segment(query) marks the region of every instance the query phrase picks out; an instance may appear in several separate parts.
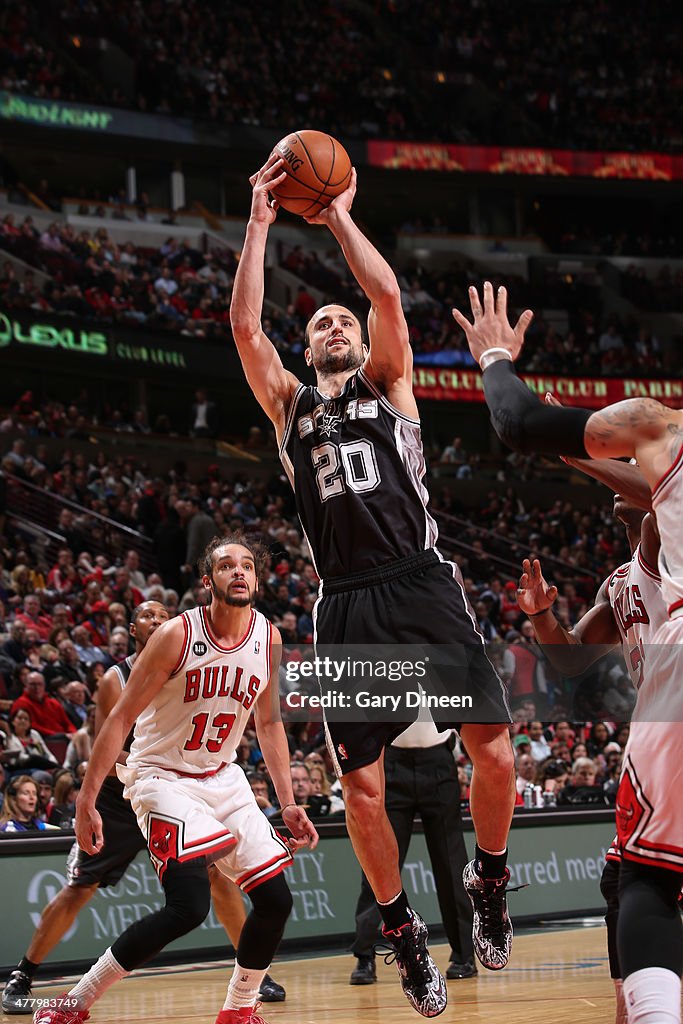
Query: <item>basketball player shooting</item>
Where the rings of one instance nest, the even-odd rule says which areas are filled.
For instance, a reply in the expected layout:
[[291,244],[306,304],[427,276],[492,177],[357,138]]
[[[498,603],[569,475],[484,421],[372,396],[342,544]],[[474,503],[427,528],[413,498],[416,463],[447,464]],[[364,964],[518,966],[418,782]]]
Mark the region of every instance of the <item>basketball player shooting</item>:
[[[473,678],[492,695],[494,724],[443,723],[459,727],[474,766],[470,803],[478,841],[475,859],[465,869],[464,882],[474,908],[473,945],[483,966],[496,971],[507,964],[513,932],[506,907],[506,843],[514,805],[514,764],[507,726],[510,719],[504,689],[488,660],[465,596],[459,570],[437,551],[437,527],[429,512],[418,410],[412,389],[412,356],[398,283],[391,268],[354,223],[350,213],[356,189],[355,171],[347,188],[309,222],[326,226],[338,242],[351,270],[370,302],[366,342],[360,320],[346,307],[334,303],[317,310],[306,327],[305,361],[315,371],[316,387],[305,386],[286,368],[261,326],[264,291],[264,261],[268,232],[278,213],[271,192],[285,179],[281,161],[275,153],[251,179],[253,190],[251,213],[233,292],[230,322],[248,383],[276,429],[282,461],[295,492],[297,509],[322,582],[314,617],[317,644],[463,644],[472,652],[470,677],[451,677],[449,685],[466,691]],[[410,909],[400,876],[397,843],[384,809],[383,750],[410,722],[364,723],[327,722],[328,745],[342,781],[349,834],[357,856],[375,895],[406,997],[419,1013],[434,1017],[446,1008],[446,985],[426,949],[427,929],[419,915]]]
[[[131,925],[62,1000],[36,1011],[34,1024],[76,1024],[87,1019],[90,1007],[110,986],[201,923],[209,912],[208,860],[251,897],[252,909],[240,933],[234,973],[215,1024],[265,1024],[257,1012],[259,989],[283,933],[293,903],[283,872],[292,861],[292,848],[317,844],[318,836],[304,809],[294,804],[287,739],[279,713],[278,675],[281,645],[279,634],[253,606],[257,585],[256,556],[242,536],[215,538],[206,548],[200,564],[203,586],[211,595],[211,603],[186,612],[157,628],[136,660],[128,684],[98,735],[77,805],[76,834],[81,850],[96,855],[103,847],[102,820],[94,801],[133,724],[136,733],[126,764],[117,767],[166,896],[166,906]],[[287,845],[260,811],[242,769],[233,760],[236,746],[253,711],[261,749],[281,805],[283,821],[294,837]]]
[[677,1024],[681,1019],[681,973],[683,969],[683,928],[677,905],[683,871],[683,803],[679,797],[683,786],[683,570],[683,413],[646,398],[626,400],[595,412],[577,408],[559,408],[540,403],[515,373],[514,362],[521,350],[533,313],[526,309],[513,329],[507,317],[507,290],[485,283],[481,300],[476,288],[469,288],[472,322],[457,309],[452,314],[466,335],[470,350],[481,367],[484,392],[494,426],[501,440],[517,451],[568,456],[574,458],[634,458],[651,491],[661,541],[659,568],[667,615],[647,653],[647,683],[638,692],[617,800],[617,838],[622,861],[619,883],[618,953],[629,1020],[643,1024]]

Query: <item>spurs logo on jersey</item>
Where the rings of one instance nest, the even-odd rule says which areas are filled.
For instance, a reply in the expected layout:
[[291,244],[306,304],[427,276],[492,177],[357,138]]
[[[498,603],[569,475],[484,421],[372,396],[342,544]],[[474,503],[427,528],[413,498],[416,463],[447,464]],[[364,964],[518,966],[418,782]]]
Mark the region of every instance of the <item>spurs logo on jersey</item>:
[[667,617],[661,591],[661,581],[657,570],[646,564],[639,544],[631,561],[621,566],[610,576],[605,585],[605,592],[610,602],[621,637],[624,656],[634,687],[639,688],[642,683],[646,657],[646,645],[651,644],[657,630]]
[[206,607],[198,607],[181,615],[185,631],[182,654],[170,677],[137,721],[128,765],[153,765],[187,774],[199,775],[214,772],[232,759],[256,700],[265,689],[270,676],[271,638],[270,622],[260,613],[252,610],[247,632],[240,642],[232,648],[225,648],[211,631]]
[[435,546],[437,538],[437,527],[427,508],[428,494],[423,482],[425,467],[419,423],[395,409],[361,370],[348,379],[340,396],[328,399],[315,388],[299,385],[292,401],[280,450],[281,459],[294,490],[298,512],[319,574],[323,579],[371,569]]

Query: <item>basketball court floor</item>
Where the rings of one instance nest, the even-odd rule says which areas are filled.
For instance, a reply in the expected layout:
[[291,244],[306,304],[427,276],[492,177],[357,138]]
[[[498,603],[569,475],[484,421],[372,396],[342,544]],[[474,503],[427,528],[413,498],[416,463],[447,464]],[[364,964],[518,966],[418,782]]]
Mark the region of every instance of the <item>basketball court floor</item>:
[[[448,983],[449,1004],[440,1021],[461,1024],[599,1024],[614,1024],[614,994],[607,963],[606,930],[598,918],[561,926],[551,925],[531,931],[517,930],[509,967],[495,974],[481,969],[476,978]],[[395,965],[387,966],[378,958],[378,984],[351,988],[347,980],[356,960],[346,954],[276,960],[271,973],[287,990],[287,1001],[279,1004],[263,1004],[260,1013],[269,1024],[387,1024],[415,1024],[420,1019],[402,994]],[[212,1024],[223,1001],[232,965],[227,961],[220,964],[196,964],[143,971],[113,987],[91,1010],[91,1024],[170,1024]],[[71,978],[35,984],[34,997],[58,996],[68,988]],[[441,969],[446,967],[449,947],[434,944],[430,949]],[[1,1021],[30,1021],[30,1017],[1,1017]]]

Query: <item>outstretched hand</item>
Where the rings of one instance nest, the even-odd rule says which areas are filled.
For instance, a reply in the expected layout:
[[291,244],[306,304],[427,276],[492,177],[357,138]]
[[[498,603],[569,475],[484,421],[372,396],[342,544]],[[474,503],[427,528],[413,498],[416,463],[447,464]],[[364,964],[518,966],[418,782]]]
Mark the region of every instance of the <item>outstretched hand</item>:
[[483,288],[483,308],[477,289],[473,285],[468,289],[473,319],[473,324],[457,309],[451,310],[455,320],[465,333],[471,353],[478,363],[487,351],[494,348],[508,351],[513,361],[518,357],[523,345],[525,333],[533,317],[533,312],[527,309],[520,316],[514,328],[509,323],[507,309],[507,289],[502,285],[495,296],[491,282],[486,281]]
[[77,841],[81,850],[90,855],[100,852],[104,848],[104,843],[101,817],[94,804],[84,803],[78,798],[76,802],[75,832]]
[[330,204],[314,217],[305,217],[306,222],[310,224],[318,224],[327,225],[332,217],[339,212],[348,213],[351,209],[356,192],[357,184],[357,177],[355,168],[352,168],[350,181],[348,187],[341,193],[332,200]]
[[307,846],[312,850],[318,845],[319,835],[303,807],[290,804],[282,812],[283,821],[293,836],[286,841],[292,855],[299,849]]
[[251,212],[251,220],[263,223],[269,226],[275,221],[279,204],[276,199],[271,197],[270,193],[287,178],[287,173],[284,169],[284,163],[282,159],[276,152],[272,152],[264,165],[254,174],[250,176],[249,181],[253,190]]
[[534,615],[546,610],[552,606],[558,597],[558,590],[555,585],[551,585],[544,579],[539,559],[524,559],[522,566],[523,572],[519,582],[517,597],[519,607],[526,615]]

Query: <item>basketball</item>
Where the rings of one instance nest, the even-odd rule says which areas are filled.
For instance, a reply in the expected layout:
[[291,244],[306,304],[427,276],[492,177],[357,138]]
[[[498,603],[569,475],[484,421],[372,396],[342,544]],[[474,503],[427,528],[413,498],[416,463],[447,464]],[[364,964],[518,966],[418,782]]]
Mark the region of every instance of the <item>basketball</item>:
[[345,149],[337,140],[323,132],[311,130],[302,130],[288,135],[278,142],[273,149],[282,157],[288,178],[271,193],[282,207],[290,212],[306,217],[314,217],[328,206],[332,200],[347,188],[351,179],[351,161]]

